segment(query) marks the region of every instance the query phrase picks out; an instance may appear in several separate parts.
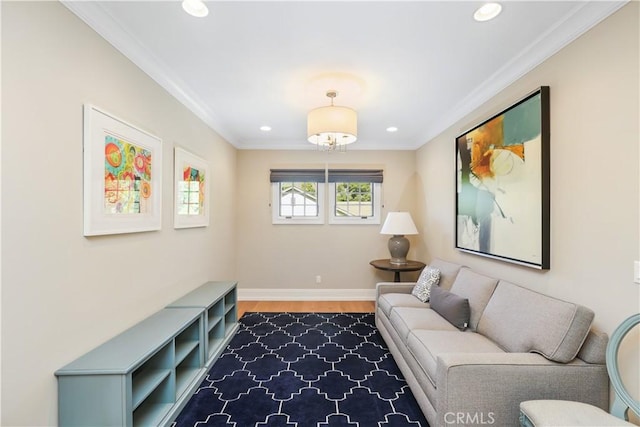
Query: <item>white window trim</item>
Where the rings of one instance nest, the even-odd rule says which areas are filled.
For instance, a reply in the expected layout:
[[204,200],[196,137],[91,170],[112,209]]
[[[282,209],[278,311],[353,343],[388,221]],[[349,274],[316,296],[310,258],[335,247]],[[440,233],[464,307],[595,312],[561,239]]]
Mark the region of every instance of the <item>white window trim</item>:
[[353,225],[380,224],[381,222],[382,199],[381,194],[381,183],[372,183],[373,187],[372,189],[373,203],[373,215],[365,218],[359,217],[340,217],[335,215],[336,203],[336,183],[331,182],[329,184],[329,224],[344,225],[344,224]]
[[321,182],[317,182],[317,207],[318,215],[315,217],[286,217],[280,215],[280,183],[278,182],[271,183],[272,195],[272,200],[271,204],[272,210],[272,224],[325,224],[325,184]]

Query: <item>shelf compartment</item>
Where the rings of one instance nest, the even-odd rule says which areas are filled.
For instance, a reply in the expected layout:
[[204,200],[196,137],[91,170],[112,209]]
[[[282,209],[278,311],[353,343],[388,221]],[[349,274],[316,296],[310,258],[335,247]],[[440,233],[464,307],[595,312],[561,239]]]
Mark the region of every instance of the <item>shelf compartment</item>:
[[149,395],[153,393],[166,378],[171,375],[173,364],[173,345],[170,343],[160,349],[155,355],[145,362],[137,369],[132,374],[132,393],[133,399],[131,408],[136,409]]
[[202,365],[200,355],[200,353],[194,349],[176,368],[176,396],[179,397],[186,391],[196,378],[201,371]]
[[200,345],[201,321],[199,320],[194,322],[176,337],[175,346],[175,365],[177,365],[195,349]]
[[235,288],[234,290],[226,294],[224,298],[225,305],[226,307],[230,307],[235,306],[237,300],[236,296],[236,293]]
[[171,373],[171,369],[152,369],[148,368],[141,371],[136,377],[134,381],[133,398],[133,409],[136,409]]
[[175,399],[173,391],[171,377],[166,377],[138,407],[133,412],[133,427],[152,426],[157,426],[170,410],[175,403]]
[[197,368],[189,367],[184,368],[180,368],[179,378],[181,379],[176,383],[176,396],[179,398],[186,391],[192,383],[198,376],[201,372],[201,369]]
[[218,322],[222,321],[224,314],[224,303],[220,300],[211,306],[207,311],[207,330],[210,331],[216,326]]
[[222,321],[223,317],[221,316],[217,316],[212,318],[211,317],[209,318],[208,327],[208,331],[211,331],[217,325]]
[[199,348],[199,341],[176,341],[176,363],[178,364],[184,360],[193,350]]
[[225,335],[227,335],[232,332],[234,328],[233,327],[237,322],[237,317],[236,310],[230,310],[225,316]]
[[170,411],[173,405],[172,403],[158,403],[154,404],[146,404],[134,412],[134,419],[133,423],[134,427],[153,426],[158,426],[167,413]]
[[218,322],[214,328],[208,333],[208,357],[211,357],[219,348],[225,341],[225,326],[222,322]]

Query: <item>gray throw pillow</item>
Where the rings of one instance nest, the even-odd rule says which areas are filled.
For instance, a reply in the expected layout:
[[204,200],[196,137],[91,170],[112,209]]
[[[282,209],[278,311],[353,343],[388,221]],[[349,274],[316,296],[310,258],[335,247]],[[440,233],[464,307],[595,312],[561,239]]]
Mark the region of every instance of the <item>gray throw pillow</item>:
[[463,330],[467,328],[470,317],[470,308],[468,299],[459,296],[437,286],[431,288],[430,307],[458,329]]
[[412,291],[412,295],[416,297],[421,301],[425,303],[429,301],[431,289],[434,286],[438,284],[440,277],[440,272],[438,269],[428,266],[422,270],[422,271]]

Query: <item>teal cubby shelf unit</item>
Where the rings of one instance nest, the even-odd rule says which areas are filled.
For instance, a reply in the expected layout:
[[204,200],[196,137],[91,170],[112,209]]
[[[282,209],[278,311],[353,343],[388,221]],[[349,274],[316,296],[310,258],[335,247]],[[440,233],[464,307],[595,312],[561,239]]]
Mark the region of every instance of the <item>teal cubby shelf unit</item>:
[[181,298],[168,305],[166,309],[199,308],[203,310],[204,337],[205,343],[204,353],[207,367],[211,366],[220,355],[239,327],[237,317],[237,281],[210,281],[195,289]]
[[183,310],[161,310],[55,372],[58,380],[58,391],[59,426],[148,426],[169,425],[184,406],[206,373],[205,365],[204,314],[202,308],[191,308]]

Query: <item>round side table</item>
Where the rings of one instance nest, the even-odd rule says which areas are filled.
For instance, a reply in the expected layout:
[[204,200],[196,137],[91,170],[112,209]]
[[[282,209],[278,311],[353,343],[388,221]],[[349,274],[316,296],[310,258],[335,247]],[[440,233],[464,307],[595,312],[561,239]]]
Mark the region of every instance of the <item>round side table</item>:
[[381,259],[377,260],[370,261],[370,265],[371,265],[377,269],[394,272],[394,282],[401,282],[400,273],[403,272],[408,272],[419,271],[423,269],[427,264],[417,261],[407,260],[407,264],[395,264],[391,263],[389,259]]

